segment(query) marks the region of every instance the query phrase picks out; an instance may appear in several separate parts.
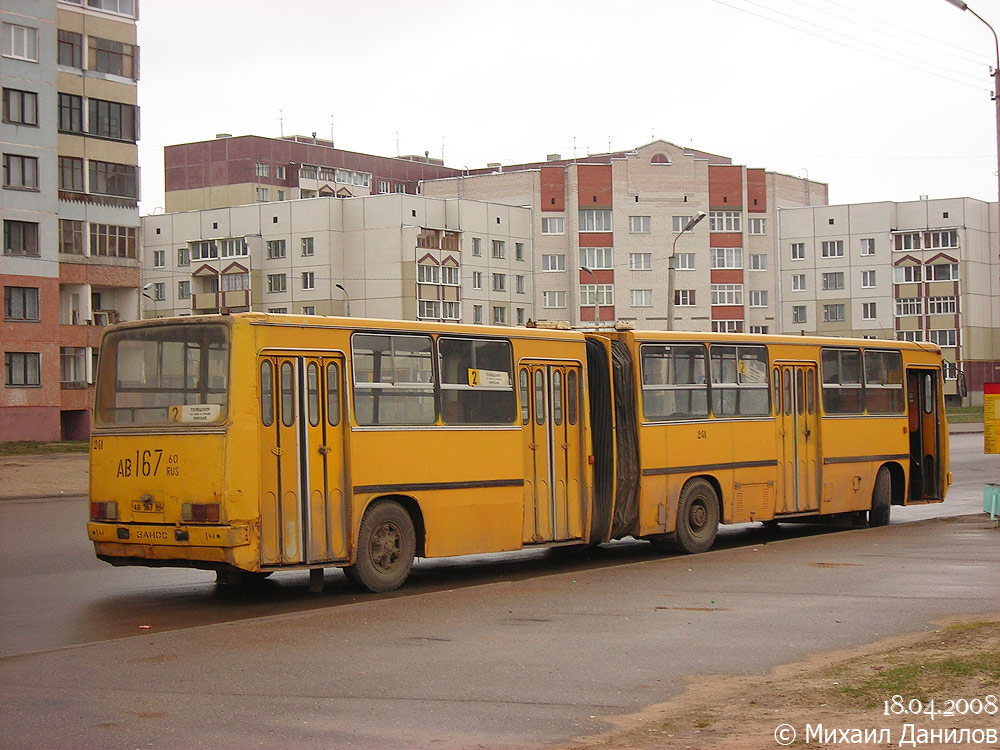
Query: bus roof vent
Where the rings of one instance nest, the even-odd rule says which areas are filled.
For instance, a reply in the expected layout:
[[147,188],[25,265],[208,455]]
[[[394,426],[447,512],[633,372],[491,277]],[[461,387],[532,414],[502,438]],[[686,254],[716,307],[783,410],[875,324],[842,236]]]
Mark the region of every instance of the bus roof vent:
[[614,326],[615,330],[621,331],[628,330],[635,330],[635,322],[628,320],[617,320]]

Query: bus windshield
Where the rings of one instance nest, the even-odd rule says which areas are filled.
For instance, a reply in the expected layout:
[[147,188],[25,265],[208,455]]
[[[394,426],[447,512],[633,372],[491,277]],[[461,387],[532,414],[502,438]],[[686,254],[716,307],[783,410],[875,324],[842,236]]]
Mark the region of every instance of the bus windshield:
[[96,422],[101,425],[141,424],[146,425],[216,423],[226,420],[228,397],[229,335],[227,326],[213,324],[177,324],[111,331],[103,339],[96,395]]

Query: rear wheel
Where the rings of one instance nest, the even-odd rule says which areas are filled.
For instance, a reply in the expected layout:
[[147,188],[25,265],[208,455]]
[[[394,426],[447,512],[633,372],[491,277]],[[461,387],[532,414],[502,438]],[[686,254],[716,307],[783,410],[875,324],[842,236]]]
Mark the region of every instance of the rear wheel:
[[678,502],[677,521],[674,543],[678,550],[688,553],[699,553],[710,549],[716,537],[719,519],[719,505],[717,495],[712,485],[704,479],[693,479],[688,482],[681,491]]
[[370,505],[363,517],[359,533],[357,556],[355,564],[344,569],[349,579],[372,592],[387,592],[398,588],[405,580],[410,572],[415,554],[415,533],[413,524],[407,512],[397,503],[391,500],[380,500]]
[[881,467],[877,474],[873,491],[871,508],[868,515],[868,521],[870,528],[889,525],[891,506],[891,477],[889,471],[886,467]]

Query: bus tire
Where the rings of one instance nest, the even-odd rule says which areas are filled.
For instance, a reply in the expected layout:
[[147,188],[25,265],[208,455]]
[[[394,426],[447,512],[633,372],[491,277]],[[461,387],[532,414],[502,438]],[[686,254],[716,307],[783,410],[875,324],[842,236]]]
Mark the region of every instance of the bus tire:
[[344,569],[347,576],[351,581],[375,593],[387,592],[399,588],[409,575],[415,555],[415,530],[409,514],[396,502],[386,499],[377,501],[368,507],[362,519],[359,533],[357,555],[355,564]]
[[680,494],[678,502],[676,529],[674,543],[678,550],[687,553],[700,553],[710,549],[716,538],[719,519],[719,504],[717,495],[712,485],[704,479],[697,478],[686,483]]
[[891,478],[889,470],[883,466],[878,471],[873,489],[872,502],[868,517],[868,524],[871,528],[889,525],[891,505]]

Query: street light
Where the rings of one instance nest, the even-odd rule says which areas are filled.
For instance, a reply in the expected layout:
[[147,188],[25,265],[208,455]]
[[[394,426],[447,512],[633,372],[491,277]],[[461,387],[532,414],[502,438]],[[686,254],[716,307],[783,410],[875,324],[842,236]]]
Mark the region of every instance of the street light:
[[157,310],[156,299],[148,294],[146,292],[154,287],[154,283],[150,282],[141,287],[141,296],[153,302],[154,315],[153,317],[155,318],[157,314]]
[[598,278],[593,270],[587,266],[581,265],[580,270],[590,274],[594,279],[595,283],[594,302],[594,315],[595,313],[594,326],[597,330],[599,323],[599,308],[597,288],[599,282]]
[[994,37],[996,65],[992,67],[991,74],[994,80],[994,91],[991,95],[996,107],[997,140],[998,158],[998,200],[1000,200],[1000,44],[996,31],[988,22],[961,0],[945,0],[963,11],[968,11],[989,28]]
[[700,210],[696,216],[689,220],[679,233],[676,236],[673,242],[671,252],[668,258],[667,309],[667,330],[673,330],[673,306],[674,288],[675,254],[677,242],[681,236],[691,230],[707,216],[706,212]]
[[347,317],[351,317],[350,304],[350,298],[346,289],[341,284],[337,283],[334,286],[343,292],[345,296],[346,306],[346,311]]

